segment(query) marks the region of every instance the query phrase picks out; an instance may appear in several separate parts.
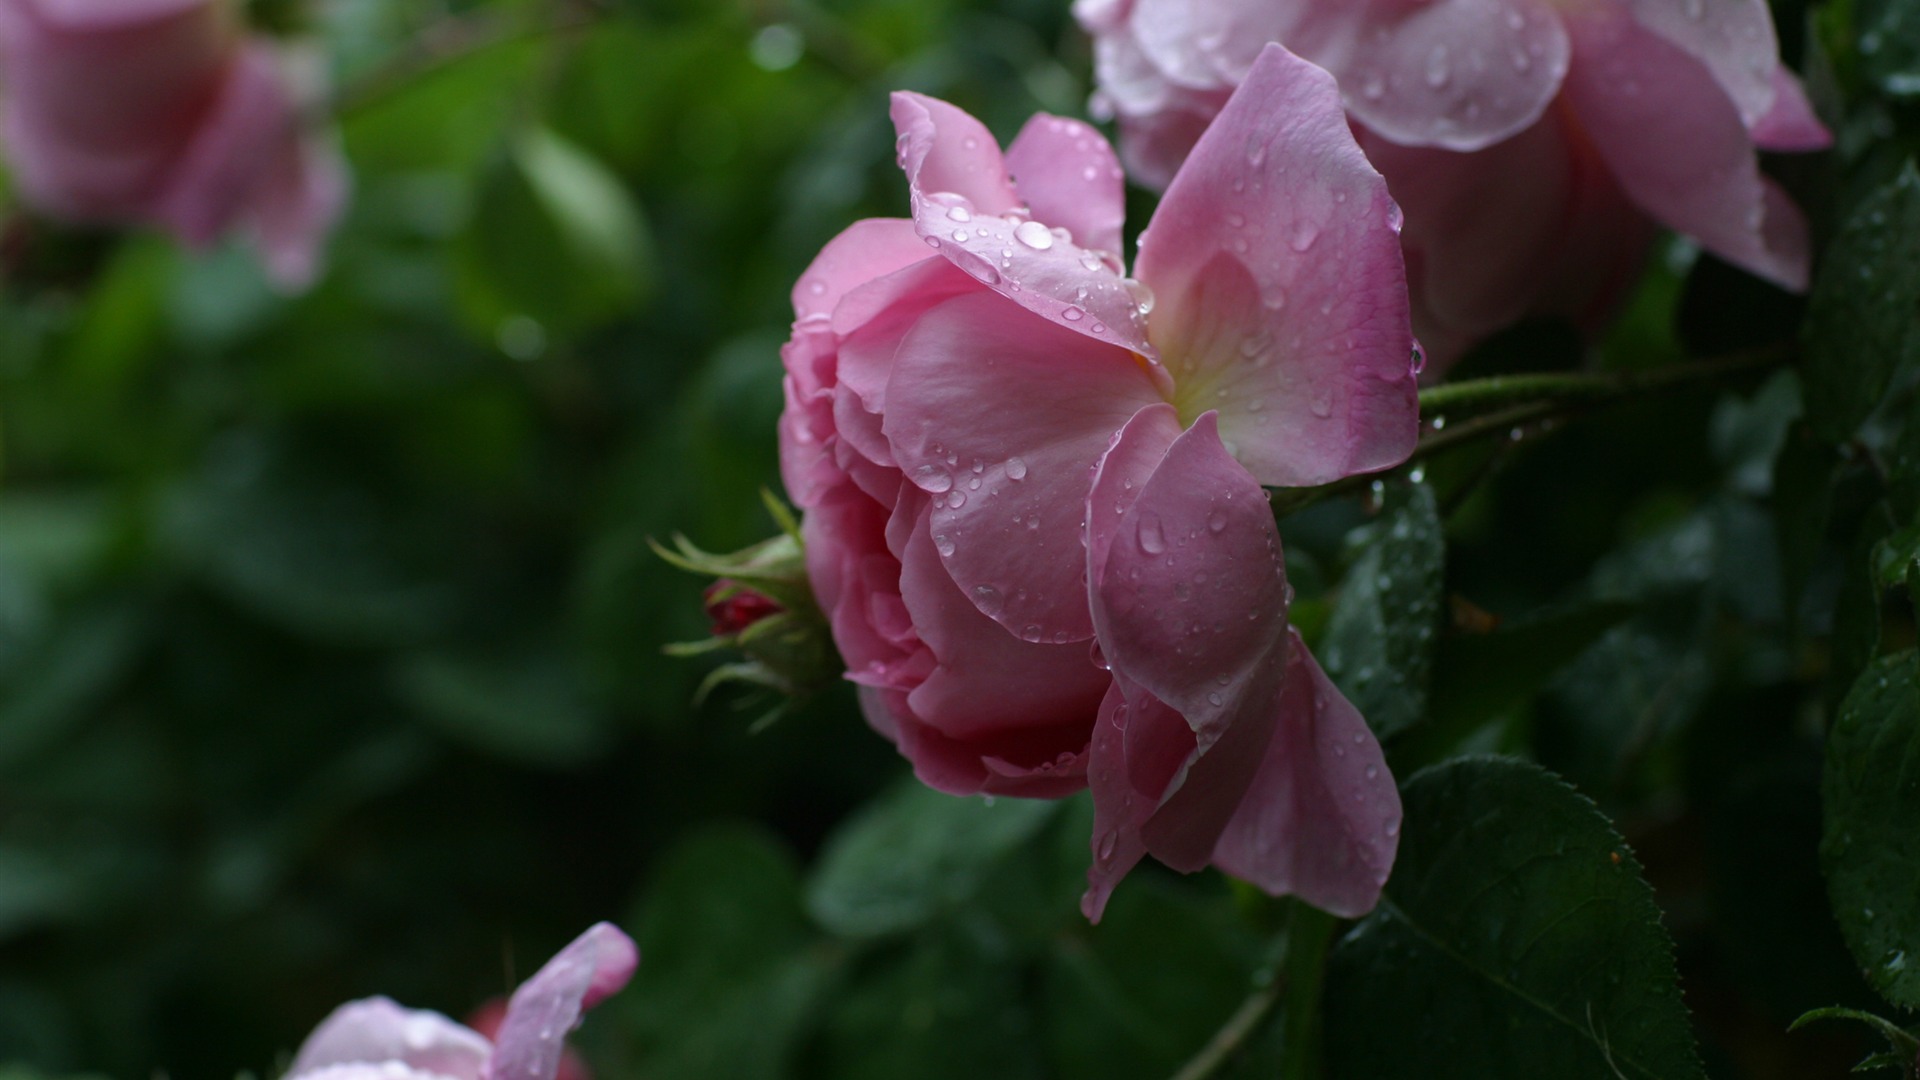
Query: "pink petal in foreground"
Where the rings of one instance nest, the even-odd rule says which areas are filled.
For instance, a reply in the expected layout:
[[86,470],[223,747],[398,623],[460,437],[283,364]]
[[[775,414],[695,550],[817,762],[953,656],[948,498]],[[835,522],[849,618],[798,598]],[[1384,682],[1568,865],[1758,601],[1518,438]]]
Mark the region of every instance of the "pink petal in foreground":
[[415,1069],[454,1080],[480,1080],[492,1048],[487,1038],[433,1011],[407,1009],[382,996],[343,1004],[331,1014],[305,1039],[287,1073],[291,1078],[329,1067],[359,1063],[400,1062]]
[[1105,451],[1110,438],[1139,408],[1162,400],[1147,368],[1129,351],[1084,337],[1032,314],[992,293],[978,292],[950,300],[922,316],[897,350],[883,426],[906,479],[933,498],[931,537],[948,572],[974,606],[1024,640],[1059,644],[1089,638],[1093,633],[1081,560],[1081,517],[1090,469]]
[[197,9],[216,9],[223,6],[221,0],[7,0],[7,6],[20,6],[33,10],[41,19],[66,31],[99,32],[127,28],[178,16]]
[[486,1080],[553,1080],[565,1049],[564,1037],[578,1024],[581,1014],[627,984],[639,962],[638,950],[630,938],[613,925],[602,922],[590,928],[560,952],[514,992],[495,1041],[494,1054],[488,1065]]
[[1125,217],[1124,178],[1116,153],[1101,133],[1082,121],[1036,113],[1006,151],[1006,164],[1015,179],[1018,195],[1026,202],[1034,219],[1068,230],[1074,243],[1083,249],[1111,254],[1117,262],[1123,254],[1122,231]]
[[1104,704],[1088,769],[1096,807],[1094,859],[1083,909],[1096,918],[1114,884],[1146,851],[1183,872],[1205,865],[1252,781],[1274,731],[1284,657],[1288,592],[1279,558],[1278,538],[1263,491],[1221,445],[1213,413],[1182,433],[1167,406],[1154,406],[1129,421],[1103,460],[1087,502],[1089,571],[1101,650],[1112,667],[1118,695]]
[[1222,435],[1256,479],[1271,486],[1306,486],[1396,465],[1410,453],[1417,437],[1417,391],[1397,213],[1384,182],[1356,146],[1330,76],[1278,46],[1270,45],[1176,177],[1143,240],[1136,273],[1158,296],[1151,332],[1173,377],[1183,420],[1218,408]]
[[1063,224],[1033,217],[1015,199],[997,146],[978,121],[948,104],[913,94],[895,94],[893,117],[901,136],[903,166],[908,176],[915,227],[925,242],[969,275],[1015,303],[1077,333],[1151,356],[1140,297],[1121,276],[1118,254],[1081,247]]
[[1277,896],[1291,894],[1342,918],[1355,918],[1374,908],[1396,855],[1402,807],[1380,747],[1364,721],[1323,672],[1295,631],[1292,635],[1279,724],[1248,795],[1219,840],[1213,856],[1216,866]]
[[1630,18],[1616,14],[1582,12],[1568,17],[1575,44],[1575,62],[1566,84],[1567,97],[1597,149],[1630,197],[1660,223],[1691,237],[1721,257],[1789,290],[1805,290],[1810,257],[1805,219],[1759,170],[1755,148],[1739,112],[1706,65]]

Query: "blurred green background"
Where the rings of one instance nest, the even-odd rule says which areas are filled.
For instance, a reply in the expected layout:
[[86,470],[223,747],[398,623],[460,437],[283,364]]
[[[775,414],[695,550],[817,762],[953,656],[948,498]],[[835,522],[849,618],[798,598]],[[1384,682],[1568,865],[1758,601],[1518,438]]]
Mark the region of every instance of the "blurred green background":
[[[640,937],[646,956],[634,987],[591,1019],[580,1040],[605,1077],[1166,1077],[1274,975],[1275,931],[1325,935],[1326,927],[1209,875],[1136,874],[1097,931],[1074,908],[1087,856],[1087,806],[964,802],[924,793],[839,691],[754,734],[752,701],[689,702],[703,671],[660,650],[705,635],[700,588],[646,548],[679,530],[720,551],[772,533],[757,492],[772,485],[788,287],[822,243],[855,219],[904,211],[884,93],[905,86],[951,98],[1008,138],[1035,108],[1084,116],[1090,63],[1063,0],[650,0],[609,5],[328,0],[310,14],[333,59],[356,190],[324,280],[309,296],[276,297],[243,247],[186,256],[158,237],[83,234],[10,210],[0,251],[0,1060],[48,1074],[267,1076],[333,1004],[377,992],[457,1015],[508,989],[590,921],[612,917]],[[1435,462],[1449,547],[1446,593],[1507,622],[1504,638],[1464,617],[1439,641],[1426,724],[1392,746],[1398,772],[1470,749],[1541,759],[1601,803],[1648,864],[1713,1076],[1802,1077],[1858,1060],[1852,1032],[1782,1033],[1806,1007],[1872,1001],[1833,928],[1816,864],[1822,659],[1847,552],[1778,532],[1774,466],[1800,408],[1792,376],[1619,408],[1528,446]],[[1462,370],[1651,365],[1790,339],[1800,304],[1676,243],[1661,253],[1627,318],[1595,357],[1558,326],[1520,327]],[[1365,634],[1364,616],[1334,611],[1369,504],[1323,503],[1284,524],[1303,625],[1314,635]],[[1824,234],[1857,177],[1884,178],[1913,145],[1911,102],[1883,107],[1842,136],[1850,171],[1796,161],[1781,167]],[[1255,1034],[1231,1075],[1275,1076],[1271,1046],[1312,1024],[1310,998]],[[1830,108],[1858,78],[1844,57],[1813,82]],[[1779,6],[1790,59],[1810,41],[1802,4]],[[293,0],[261,2],[263,19],[299,21]]]

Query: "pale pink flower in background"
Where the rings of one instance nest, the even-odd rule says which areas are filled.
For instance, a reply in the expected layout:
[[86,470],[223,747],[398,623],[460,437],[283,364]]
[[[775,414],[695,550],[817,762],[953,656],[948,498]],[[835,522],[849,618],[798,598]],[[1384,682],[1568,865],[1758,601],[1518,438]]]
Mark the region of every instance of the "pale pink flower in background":
[[1123,179],[1112,148],[1083,122],[1036,116],[1004,155],[981,123],[948,103],[899,93],[892,107],[914,218],[861,221],[831,242],[797,284],[782,434],[783,477],[804,515],[809,573],[871,724],[895,742],[927,784],[947,792],[1057,797],[1091,786],[1097,815],[1086,912],[1097,919],[1114,884],[1147,853],[1184,872],[1209,864],[1348,916],[1374,905],[1398,844],[1399,802],[1377,742],[1292,631],[1278,533],[1261,485],[1312,485],[1401,463],[1417,441],[1416,365],[1393,202],[1352,139],[1328,75],[1275,46],[1265,51],[1170,187],[1145,237],[1132,277],[1123,276]]
[[625,986],[639,963],[638,951],[630,938],[611,924],[599,923],[583,933],[516,990],[490,1038],[435,1012],[407,1009],[381,996],[344,1004],[325,1019],[303,1043],[284,1080],[555,1080],[563,1065],[566,1034],[578,1025],[582,1013]]
[[1335,74],[1363,146],[1408,216],[1404,235],[1417,334],[1442,369],[1484,337],[1530,313],[1566,315],[1589,331],[1598,329],[1636,277],[1656,224],[1686,235],[1735,265],[1792,291],[1804,290],[1810,269],[1807,228],[1802,214],[1758,168],[1757,150],[1818,150],[1831,142],[1793,75],[1782,66],[1766,0],[1076,0],[1075,13],[1095,38],[1100,106],[1118,117],[1129,164],[1149,184],[1165,183],[1268,41],[1277,41]]
[[306,115],[321,95],[317,58],[242,32],[238,4],[227,0],[0,0],[0,148],[23,201],[49,215],[78,223],[155,226],[200,249],[236,228],[252,236],[273,279],[284,288],[301,288],[314,278],[325,239],[343,206],[348,181],[332,136],[315,129]]

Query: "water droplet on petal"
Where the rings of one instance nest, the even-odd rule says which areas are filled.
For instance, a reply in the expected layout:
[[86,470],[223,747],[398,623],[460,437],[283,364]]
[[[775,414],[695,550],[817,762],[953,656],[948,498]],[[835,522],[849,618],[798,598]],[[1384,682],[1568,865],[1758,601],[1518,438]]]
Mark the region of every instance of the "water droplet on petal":
[[1143,514],[1138,527],[1138,540],[1141,550],[1148,555],[1157,555],[1166,551],[1166,540],[1161,520],[1157,514],[1149,512]]
[[1006,462],[1005,469],[1008,478],[1015,481],[1023,480],[1028,474],[1028,468],[1024,460],[1018,457],[1012,457]]
[[917,486],[931,493],[940,494],[949,491],[953,486],[952,478],[946,471],[928,463],[917,468],[914,473],[914,481]]
[[1054,237],[1046,225],[1033,221],[1025,221],[1015,228],[1014,234],[1016,239],[1024,245],[1035,250],[1046,251],[1054,245]]

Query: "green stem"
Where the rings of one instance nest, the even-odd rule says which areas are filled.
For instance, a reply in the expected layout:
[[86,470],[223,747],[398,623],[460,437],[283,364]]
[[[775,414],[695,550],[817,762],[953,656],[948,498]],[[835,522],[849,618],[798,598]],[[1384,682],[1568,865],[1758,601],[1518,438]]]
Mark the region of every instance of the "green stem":
[[[1552,427],[1554,421],[1625,399],[1645,397],[1770,370],[1783,365],[1791,355],[1785,350],[1768,350],[1643,371],[1535,374],[1500,376],[1430,387],[1420,393],[1420,411],[1431,426],[1422,435],[1408,463],[1388,473],[1352,476],[1321,487],[1277,490],[1271,499],[1277,515],[1283,516],[1326,499],[1363,490],[1387,476],[1417,468],[1423,461],[1452,449],[1498,435],[1515,444]],[[1449,416],[1468,415],[1467,419],[1448,424]]]
[[1541,401],[1551,401],[1572,404],[1598,402],[1774,368],[1784,362],[1788,355],[1783,349],[1737,354],[1694,363],[1638,371],[1545,373],[1498,376],[1430,387],[1420,393],[1420,413],[1426,417],[1443,416],[1461,411],[1476,412],[1498,406]]
[[1282,989],[1278,979],[1273,984],[1258,990],[1248,997],[1202,1050],[1174,1075],[1173,1080],[1202,1080],[1213,1075],[1243,1044],[1280,1000]]

